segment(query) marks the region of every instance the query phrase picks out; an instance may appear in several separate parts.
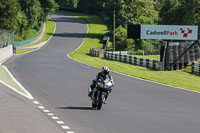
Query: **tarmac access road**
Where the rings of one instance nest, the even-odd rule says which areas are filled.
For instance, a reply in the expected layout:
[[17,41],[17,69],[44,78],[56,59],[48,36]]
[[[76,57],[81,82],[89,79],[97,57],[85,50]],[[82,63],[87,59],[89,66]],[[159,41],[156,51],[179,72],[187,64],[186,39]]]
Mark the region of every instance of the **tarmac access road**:
[[128,77],[116,73],[112,73],[115,82],[115,86],[108,100],[108,104],[104,105],[101,111],[91,110],[91,102],[87,95],[87,89],[96,75],[100,70],[77,62],[72,60],[67,57],[68,53],[73,51],[82,43],[87,31],[87,25],[79,19],[71,16],[57,14],[52,17],[56,24],[56,32],[48,43],[39,50],[31,53],[13,58],[5,63],[4,63],[21,84],[37,99],[46,107],[68,124],[75,133],[198,133],[200,130],[200,97],[198,93],[191,92],[146,81]]

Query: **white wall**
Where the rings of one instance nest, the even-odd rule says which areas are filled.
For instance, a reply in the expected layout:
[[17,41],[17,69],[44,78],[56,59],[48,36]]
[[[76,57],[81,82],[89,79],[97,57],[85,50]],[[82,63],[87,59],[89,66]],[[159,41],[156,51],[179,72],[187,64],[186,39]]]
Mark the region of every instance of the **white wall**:
[[8,47],[0,48],[0,64],[1,64],[5,61],[13,56],[13,46],[11,45],[6,46]]

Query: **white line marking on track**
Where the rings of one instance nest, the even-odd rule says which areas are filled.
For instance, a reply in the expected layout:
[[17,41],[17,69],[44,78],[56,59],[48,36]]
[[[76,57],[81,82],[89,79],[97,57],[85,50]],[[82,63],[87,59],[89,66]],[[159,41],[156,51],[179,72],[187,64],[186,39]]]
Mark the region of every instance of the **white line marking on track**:
[[53,113],[47,113],[47,115],[51,116],[55,116],[54,115]]
[[52,119],[57,120],[60,118],[53,116]]
[[47,113],[51,112],[48,110],[43,110],[43,112]]
[[34,104],[39,104],[39,102],[37,101],[33,101]]
[[64,124],[64,122],[62,121],[55,121],[59,124]]
[[64,129],[70,129],[70,127],[66,126],[60,126]]
[[70,131],[66,132],[69,133],[74,133],[76,132]]
[[44,109],[44,106],[38,106],[39,109]]

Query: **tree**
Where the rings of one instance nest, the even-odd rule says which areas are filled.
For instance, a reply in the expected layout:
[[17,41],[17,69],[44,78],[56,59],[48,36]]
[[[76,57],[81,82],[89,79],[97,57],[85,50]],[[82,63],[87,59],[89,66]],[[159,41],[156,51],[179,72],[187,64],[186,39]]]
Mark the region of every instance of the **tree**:
[[105,5],[105,9],[104,13],[112,18],[113,14],[114,9],[115,10],[116,16],[116,25],[123,25],[125,28],[129,23],[136,24],[153,24],[157,23],[158,17],[158,13],[154,8],[154,1],[152,0],[108,0],[106,4]]
[[92,0],[79,0],[78,7],[80,9],[86,12],[92,13],[101,12],[101,9],[99,4],[100,2],[100,0],[94,0],[96,1]]
[[0,22],[0,29],[8,29],[12,30],[15,29],[17,25],[17,22],[16,15],[17,17],[20,11],[21,10],[20,5],[18,2],[18,0],[0,0],[0,15],[1,13]]
[[54,13],[58,7],[58,6],[57,2],[56,4],[54,0],[39,0],[43,11],[44,12],[44,16],[42,16],[42,21],[45,22],[48,15],[50,15]]
[[199,25],[200,19],[200,1],[198,0],[165,0],[163,5],[160,11],[159,15],[161,19],[162,19],[161,24],[166,24],[183,25]]
[[127,30],[120,25],[120,26],[117,27],[115,31],[116,41],[115,46],[116,44],[116,50],[123,50],[134,51],[135,49],[135,47],[133,39],[128,39],[127,36]]
[[77,8],[79,0],[56,0],[56,1],[59,5],[61,7],[73,8]]
[[21,5],[21,9],[24,13],[25,14],[28,21],[28,25],[26,27],[27,29],[31,29],[33,28],[38,30],[42,23],[43,23],[42,19],[43,21],[42,17],[44,17],[44,13],[41,7],[41,5],[39,1],[37,0],[19,0]]

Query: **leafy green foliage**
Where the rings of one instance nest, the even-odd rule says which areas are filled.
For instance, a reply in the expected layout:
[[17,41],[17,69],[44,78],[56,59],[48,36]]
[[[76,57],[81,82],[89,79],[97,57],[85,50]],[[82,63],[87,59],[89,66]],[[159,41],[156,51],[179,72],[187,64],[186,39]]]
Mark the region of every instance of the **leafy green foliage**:
[[120,4],[120,10],[118,12],[118,19],[117,19],[119,23],[124,25],[125,26],[130,23],[135,24],[156,24],[156,23],[158,19],[158,13],[154,8],[154,4],[153,0],[124,0],[122,4],[121,6]]
[[54,0],[0,0],[0,15],[1,13],[0,22],[0,29],[12,30],[16,30],[17,31],[16,33],[18,37],[14,37],[17,38],[19,39],[17,40],[24,40],[30,38],[28,37],[33,37],[29,34],[36,33],[36,36],[39,31],[40,32],[42,24],[46,21],[47,16],[53,13],[57,8],[58,7]]
[[27,18],[28,22],[28,25],[26,27],[29,29],[36,28],[34,29],[39,29],[39,26],[40,28],[42,21],[41,23],[42,18],[44,15],[44,14],[39,1],[37,0],[20,0],[22,10],[25,14]]
[[52,0],[39,0],[44,13],[44,16],[42,18],[43,21],[47,21],[46,20],[48,16],[49,15],[53,14],[56,10],[58,8],[58,4],[54,2],[56,1]]
[[1,13],[0,22],[0,29],[7,29],[11,30],[12,29],[16,29],[17,23],[16,15],[17,17],[20,11],[21,10],[20,5],[18,2],[18,0],[0,0],[0,15]]
[[134,43],[132,42],[135,42],[131,39],[127,39],[127,30],[120,25],[120,26],[117,27],[115,31],[116,40],[115,44],[116,46],[116,50],[133,50],[134,52],[135,48]]
[[164,0],[164,3],[160,11],[160,13],[159,15],[162,20],[161,23],[164,24],[170,24],[187,25],[199,25],[200,17],[200,1],[198,0]]
[[74,8],[77,8],[79,0],[56,0],[56,1],[60,7]]

